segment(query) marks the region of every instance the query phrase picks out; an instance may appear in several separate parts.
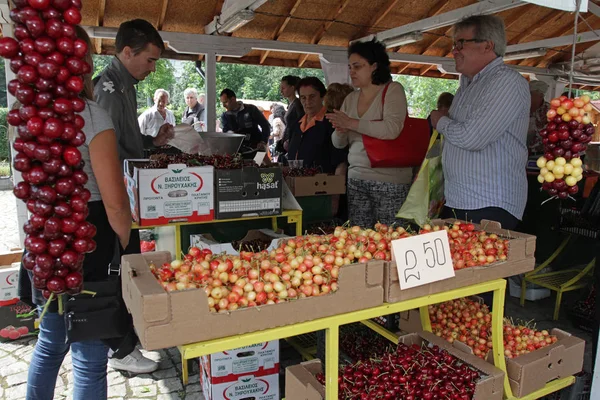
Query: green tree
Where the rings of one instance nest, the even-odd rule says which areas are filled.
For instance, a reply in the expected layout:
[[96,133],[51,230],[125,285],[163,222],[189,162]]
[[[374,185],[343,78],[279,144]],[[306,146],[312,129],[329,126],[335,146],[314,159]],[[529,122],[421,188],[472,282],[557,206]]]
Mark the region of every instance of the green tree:
[[431,110],[436,109],[437,98],[443,92],[448,92],[455,94],[458,88],[459,82],[455,80],[402,75],[398,75],[393,79],[397,82],[401,83],[405,89],[410,115],[415,117],[424,118],[428,116]]
[[93,57],[94,71],[93,77],[95,77],[99,75],[103,70],[111,64],[112,60],[112,56],[100,55],[95,55],[94,53]]
[[154,93],[157,89],[164,89],[172,93],[175,85],[175,68],[169,59],[159,59],[156,63],[156,71],[147,76],[144,80],[139,82],[137,86],[137,96],[138,106],[148,105],[152,104]]
[[5,65],[9,62],[8,60],[4,60],[4,62],[0,62],[0,107],[7,107],[7,93],[5,69]]

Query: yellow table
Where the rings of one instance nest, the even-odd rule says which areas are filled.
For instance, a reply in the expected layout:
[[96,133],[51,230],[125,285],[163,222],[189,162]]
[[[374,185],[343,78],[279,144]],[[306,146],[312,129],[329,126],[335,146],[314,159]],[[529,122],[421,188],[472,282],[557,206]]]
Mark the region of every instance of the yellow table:
[[[377,317],[413,309],[420,308],[424,329],[431,330],[427,306],[457,298],[470,296],[493,291],[492,333],[494,364],[502,370],[506,372],[506,365],[504,357],[503,334],[503,321],[506,280],[501,279],[391,304],[385,304],[377,307],[350,313],[343,314],[276,328],[186,345],[179,346],[183,365],[182,369],[183,383],[188,384],[188,368],[187,361],[201,356],[267,341],[271,341],[325,329],[326,333],[326,399],[338,399],[339,326],[347,324],[364,321]],[[568,377],[547,384],[544,388],[523,399],[535,399],[564,388],[574,383],[575,377]],[[505,374],[504,387],[505,398],[514,400],[507,376]]]
[[290,224],[294,223],[296,226],[296,236],[302,236],[302,210],[284,210],[281,215],[271,216],[261,216],[237,218],[195,222],[176,222],[165,225],[160,225],[140,226],[135,223],[132,225],[132,229],[147,229],[159,227],[173,227],[175,234],[175,249],[176,258],[180,260],[182,251],[181,242],[181,226],[188,225],[212,224],[264,219],[271,219],[272,229],[277,232],[278,227],[278,218],[287,217],[287,223]]

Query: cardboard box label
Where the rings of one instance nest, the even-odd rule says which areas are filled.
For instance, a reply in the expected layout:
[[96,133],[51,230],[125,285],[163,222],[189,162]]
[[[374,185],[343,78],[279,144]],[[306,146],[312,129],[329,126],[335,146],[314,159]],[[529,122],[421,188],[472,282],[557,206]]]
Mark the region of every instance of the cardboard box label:
[[216,384],[211,383],[204,370],[201,375],[203,394],[208,400],[246,400],[250,399],[257,400],[279,400],[279,374],[274,374],[266,375],[262,376],[258,375],[246,375],[239,377],[236,381]]
[[0,268],[0,305],[2,305],[2,302],[7,302],[18,298],[18,291],[17,286],[19,274],[20,264],[15,262],[12,266],[9,266]]
[[401,290],[407,289],[450,278],[455,276],[449,244],[448,237],[445,230],[439,231],[391,241],[393,258],[396,262],[399,278],[399,282]]
[[279,372],[279,341],[271,341],[218,353],[202,357],[202,365],[212,383],[234,382],[242,375],[252,374],[256,375],[257,373],[261,375],[275,374]]
[[127,190],[130,200],[130,204],[134,218],[140,225],[161,224],[179,220],[188,222],[212,220],[214,212],[213,199],[214,190],[213,183],[214,168],[210,166],[196,167],[188,167],[184,164],[174,164],[162,169],[146,169],[138,168],[148,161],[146,160],[125,160]]

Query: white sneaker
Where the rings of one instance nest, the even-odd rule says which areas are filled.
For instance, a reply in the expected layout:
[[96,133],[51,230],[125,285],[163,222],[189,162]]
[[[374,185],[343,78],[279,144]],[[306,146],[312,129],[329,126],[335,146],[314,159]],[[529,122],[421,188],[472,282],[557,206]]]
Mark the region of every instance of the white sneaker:
[[109,358],[108,365],[114,369],[118,370],[122,370],[138,374],[149,373],[156,371],[158,368],[158,363],[143,356],[141,352],[136,348],[128,355],[121,359]]

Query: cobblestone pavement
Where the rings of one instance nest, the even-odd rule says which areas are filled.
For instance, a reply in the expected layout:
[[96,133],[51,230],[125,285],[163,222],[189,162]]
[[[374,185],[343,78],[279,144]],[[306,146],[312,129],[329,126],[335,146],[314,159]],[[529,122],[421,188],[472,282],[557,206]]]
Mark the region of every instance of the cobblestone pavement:
[[[181,360],[177,348],[150,352],[142,351],[147,357],[160,362],[159,369],[150,375],[139,375],[130,377],[112,369],[108,368],[108,399],[165,400],[175,399],[198,400],[204,400],[199,381],[198,365],[195,361],[190,374],[188,386],[184,387],[181,381]],[[30,338],[6,343],[0,343],[0,399],[13,400],[25,399],[26,389],[27,371],[36,340]],[[61,367],[55,390],[55,400],[63,400],[72,399],[73,381],[71,357],[68,353]]]

